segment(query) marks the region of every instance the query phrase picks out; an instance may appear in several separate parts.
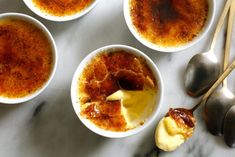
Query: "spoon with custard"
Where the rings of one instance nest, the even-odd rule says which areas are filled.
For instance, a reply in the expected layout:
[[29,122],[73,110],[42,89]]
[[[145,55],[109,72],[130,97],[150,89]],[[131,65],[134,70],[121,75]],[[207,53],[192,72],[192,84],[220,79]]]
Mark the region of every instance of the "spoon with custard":
[[196,123],[196,119],[194,118],[193,113],[200,105],[205,103],[208,98],[214,91],[222,82],[233,70],[235,67],[235,59],[232,63],[223,73],[207,92],[201,99],[192,109],[180,108],[170,109],[166,115],[166,116],[161,119],[157,126],[155,134],[155,140],[157,147],[165,151],[172,151],[176,149],[193,135]]

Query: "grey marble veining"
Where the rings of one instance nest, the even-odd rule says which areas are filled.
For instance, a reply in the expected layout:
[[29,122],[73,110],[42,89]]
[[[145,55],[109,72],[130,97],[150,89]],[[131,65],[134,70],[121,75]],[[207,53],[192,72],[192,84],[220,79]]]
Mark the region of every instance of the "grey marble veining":
[[[172,54],[156,52],[147,48],[138,42],[132,35],[127,27],[123,16],[122,5],[122,0],[101,0],[98,4],[90,13],[83,17],[73,21],[61,23],[51,22],[41,18],[31,12],[24,4],[21,0],[0,0],[0,13],[9,12],[19,12],[28,14],[40,20],[50,31],[54,37],[58,48],[58,68],[55,77],[47,89],[40,95],[31,101],[17,105],[8,105],[0,104],[0,157],[112,157],[198,157],[235,157],[235,149],[230,149],[225,145],[222,137],[215,137],[208,133],[203,122],[202,112],[201,107],[195,114],[198,120],[195,135],[176,151],[168,153],[160,150],[155,147],[154,140],[154,132],[157,123],[170,107],[192,107],[197,100],[189,97],[185,94],[183,82],[183,73],[190,58],[196,53],[205,51],[210,43],[209,39],[213,32],[215,25],[213,27],[204,39],[191,48],[181,52]],[[127,138],[119,139],[110,139],[99,136],[88,130],[78,119],[73,110],[70,98],[70,86],[73,74],[81,60],[88,54],[95,49],[110,44],[125,44],[135,47],[149,55],[159,68],[162,75],[165,89],[164,99],[160,114],[151,126],[139,134]],[[221,58],[225,30],[222,31],[216,46],[216,55]],[[229,88],[235,93],[235,72],[229,76]],[[216,13],[217,20],[224,4],[224,0],[216,0],[217,4]],[[231,58],[233,59],[235,55],[235,44],[233,44]],[[233,36],[233,43],[235,42],[235,36]]]

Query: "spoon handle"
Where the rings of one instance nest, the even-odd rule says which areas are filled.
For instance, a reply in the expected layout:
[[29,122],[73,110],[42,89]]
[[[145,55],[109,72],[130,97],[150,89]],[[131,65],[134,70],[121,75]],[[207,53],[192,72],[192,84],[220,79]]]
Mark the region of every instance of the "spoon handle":
[[[227,66],[228,66],[230,51],[231,41],[233,26],[234,21],[235,5],[235,0],[233,0],[230,8],[228,23],[227,30],[226,44],[225,47],[224,58],[223,63],[224,61],[223,67],[223,71],[226,70]],[[227,79],[224,79],[223,83],[223,87],[227,87]]]
[[212,41],[211,45],[210,52],[215,52],[212,50],[214,50],[216,42],[216,40],[218,36],[224,22],[225,18],[227,14],[232,1],[234,0],[227,0],[227,1],[224,8],[222,13],[219,19],[214,35]]
[[192,112],[197,109],[200,105],[200,104],[204,103],[213,92],[222,82],[233,70],[235,67],[235,59],[232,63],[223,73],[213,85],[202,98],[197,105],[194,106],[191,110]]

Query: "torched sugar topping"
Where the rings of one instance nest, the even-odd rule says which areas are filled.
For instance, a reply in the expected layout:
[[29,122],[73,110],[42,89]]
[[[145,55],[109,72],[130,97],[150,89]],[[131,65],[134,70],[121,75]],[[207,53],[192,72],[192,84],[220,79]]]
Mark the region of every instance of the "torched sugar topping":
[[130,10],[132,22],[135,28],[139,33],[142,37],[146,39],[152,43],[164,47],[173,47],[186,44],[194,39],[200,32],[203,28],[207,19],[209,6],[208,5],[208,0],[130,0]]
[[83,10],[89,6],[95,1],[93,0],[33,0],[33,2],[35,5],[35,6],[44,11],[52,15],[57,16],[66,16],[75,14]]
[[0,21],[0,96],[12,98],[17,98],[25,96],[35,91],[43,86],[43,85],[48,79],[52,69],[52,63],[53,59],[52,52],[52,48],[47,38],[42,31],[32,24],[25,21],[12,18],[2,19]]

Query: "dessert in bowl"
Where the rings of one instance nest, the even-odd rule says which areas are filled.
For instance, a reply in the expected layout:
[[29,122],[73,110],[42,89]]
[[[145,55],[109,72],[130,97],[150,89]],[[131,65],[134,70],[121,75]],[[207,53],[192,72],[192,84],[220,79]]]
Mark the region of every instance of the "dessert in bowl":
[[60,22],[64,21],[68,21],[76,19],[84,15],[93,9],[99,0],[24,0],[24,2],[33,12],[42,17],[49,20],[54,21]]
[[176,52],[190,47],[203,38],[211,26],[214,18],[215,12],[215,0],[150,0],[124,0],[124,14],[126,22],[129,28],[132,33],[141,43],[150,48],[158,51],[167,52]]
[[16,13],[5,13],[0,15],[0,103],[19,103],[27,101],[33,98],[43,91],[48,85],[52,79],[56,69],[57,56],[55,43],[52,36],[45,26],[35,19],[27,15]]
[[116,138],[129,136],[139,132],[148,126],[155,118],[159,110],[163,94],[163,85],[159,71],[153,62],[144,54],[140,51],[131,47],[122,45],[111,45],[96,50],[87,56],[79,65],[74,75],[71,87],[71,96],[74,109],[79,118],[89,129],[98,134],[107,137]]

